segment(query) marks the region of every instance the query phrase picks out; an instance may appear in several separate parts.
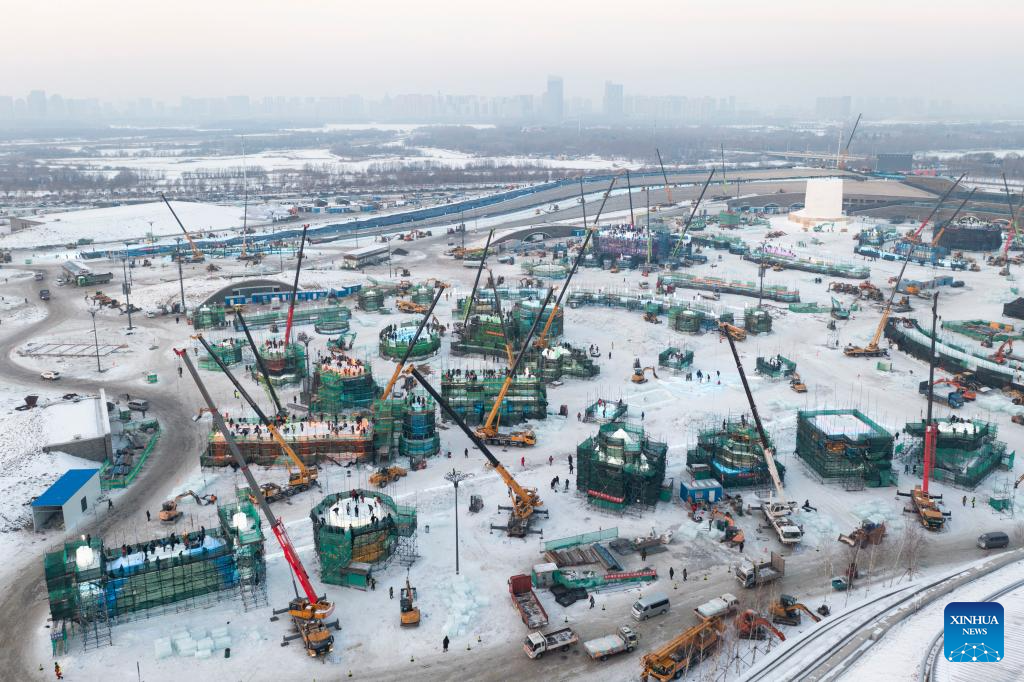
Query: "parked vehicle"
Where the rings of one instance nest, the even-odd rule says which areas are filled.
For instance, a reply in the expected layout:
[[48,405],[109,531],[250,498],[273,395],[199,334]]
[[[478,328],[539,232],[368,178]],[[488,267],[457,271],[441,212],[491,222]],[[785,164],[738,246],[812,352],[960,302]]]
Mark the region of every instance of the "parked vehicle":
[[128,406],[130,410],[139,411],[149,411],[149,404],[147,400],[143,399],[133,399],[128,402]]
[[1004,548],[1008,546],[1009,542],[1009,538],[1006,533],[999,531],[983,533],[977,540],[978,547],[984,549],[989,549]]
[[705,620],[733,613],[738,605],[738,598],[730,593],[726,593],[699,606],[694,610],[698,617]]
[[[933,390],[934,401],[947,404],[950,408],[957,409],[964,406],[964,397],[962,393],[956,390],[952,391],[945,390],[936,385]],[[919,393],[927,398],[928,392],[928,380],[919,383]]]
[[48,370],[49,371],[44,371],[39,375],[42,379],[50,381],[55,381],[60,379],[60,372],[56,371]]
[[772,551],[770,559],[758,562],[745,557],[741,563],[735,566],[734,572],[737,579],[744,587],[749,588],[769,583],[783,576],[785,571],[785,562],[784,557]]
[[37,281],[43,281],[44,279],[44,273],[42,272],[35,272],[34,275],[34,280]]
[[667,595],[660,592],[656,592],[640,598],[633,605],[631,611],[634,618],[639,621],[642,621],[655,616],[667,613],[670,608],[670,601]]
[[578,635],[570,628],[566,627],[549,633],[532,632],[524,639],[523,648],[530,659],[539,659],[547,652],[556,650],[567,651],[571,645],[578,642]]
[[609,657],[624,652],[632,652],[638,645],[639,635],[630,626],[620,626],[616,633],[584,642],[583,647],[592,659],[604,661]]
[[548,616],[539,599],[533,590],[530,576],[519,574],[510,577],[508,581],[509,591],[513,604],[520,613],[523,622],[530,630],[538,630],[548,625]]
[[39,298],[44,301],[49,301],[51,298],[50,290],[46,289],[42,289],[39,293]]

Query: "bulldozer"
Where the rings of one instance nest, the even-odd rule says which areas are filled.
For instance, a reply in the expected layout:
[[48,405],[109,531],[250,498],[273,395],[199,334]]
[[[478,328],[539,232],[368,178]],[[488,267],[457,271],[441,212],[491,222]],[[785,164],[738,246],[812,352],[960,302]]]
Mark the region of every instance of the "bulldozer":
[[194,492],[190,490],[176,496],[170,500],[164,501],[158,514],[160,521],[170,523],[176,522],[184,514],[178,508],[178,502],[183,498],[190,496],[194,498],[197,504],[201,506],[206,505],[215,504],[217,499],[216,495],[206,495],[201,497]]
[[770,608],[770,615],[773,623],[794,626],[800,625],[801,619],[801,612],[806,613],[814,622],[818,622],[822,619],[807,607],[801,603],[794,597],[790,595],[783,594]]
[[646,312],[643,317],[644,321],[649,323],[656,324],[660,324],[663,322],[659,319],[655,313],[651,312]]
[[400,589],[400,623],[402,627],[411,626],[418,626],[420,623],[420,609],[413,603],[417,596],[416,588],[412,587],[408,575],[407,576],[405,587]]
[[380,488],[386,487],[388,485],[407,475],[407,469],[397,466],[381,467],[370,476],[370,484]]
[[770,621],[753,610],[746,610],[739,614],[735,619],[734,623],[738,636],[743,639],[765,640],[770,632],[773,635],[780,641],[785,641],[785,637],[783,633],[776,628]]

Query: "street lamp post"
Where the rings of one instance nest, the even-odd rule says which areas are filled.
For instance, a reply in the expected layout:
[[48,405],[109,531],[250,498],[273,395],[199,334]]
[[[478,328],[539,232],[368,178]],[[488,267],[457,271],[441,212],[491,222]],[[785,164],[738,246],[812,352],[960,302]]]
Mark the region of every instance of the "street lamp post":
[[97,369],[99,373],[103,372],[100,362],[99,348],[98,343],[98,336],[95,317],[96,317],[97,308],[91,307],[88,310],[92,318],[92,324],[94,336],[95,354],[97,365]]
[[454,469],[449,473],[445,474],[445,479],[453,483],[455,492],[454,502],[455,522],[455,545],[456,575],[459,575],[460,568],[459,561],[459,537],[458,514],[458,493],[459,483],[469,477],[470,475],[466,473],[460,472]]

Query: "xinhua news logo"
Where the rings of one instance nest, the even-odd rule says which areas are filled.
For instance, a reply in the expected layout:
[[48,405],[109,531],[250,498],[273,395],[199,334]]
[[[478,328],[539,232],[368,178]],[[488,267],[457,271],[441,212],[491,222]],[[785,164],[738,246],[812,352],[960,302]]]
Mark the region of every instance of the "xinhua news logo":
[[951,602],[944,609],[944,653],[948,662],[997,662],[1003,659],[1004,651],[1004,611],[1002,605],[996,602]]

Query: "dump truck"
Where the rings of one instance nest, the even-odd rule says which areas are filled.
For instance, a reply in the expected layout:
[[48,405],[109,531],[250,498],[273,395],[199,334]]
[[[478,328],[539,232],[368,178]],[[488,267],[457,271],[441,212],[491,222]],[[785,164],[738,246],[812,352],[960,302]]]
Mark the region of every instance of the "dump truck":
[[[962,393],[957,390],[950,391],[941,389],[937,385],[933,391],[934,399],[941,403],[947,404],[950,408],[957,409],[963,407],[964,403],[964,398]],[[926,380],[919,383],[919,393],[927,398],[929,389],[929,382]]]
[[743,561],[735,566],[734,573],[738,581],[746,588],[750,588],[768,583],[782,577],[785,571],[785,558],[773,551],[769,560],[758,562],[745,557]]
[[724,616],[735,611],[738,604],[738,598],[730,593],[726,593],[703,604],[694,609],[698,617],[703,620]]
[[524,639],[523,648],[530,659],[539,659],[547,652],[556,650],[567,651],[570,646],[578,642],[578,636],[569,626],[549,633],[532,632]]
[[624,652],[632,652],[638,644],[639,637],[638,633],[628,626],[620,626],[615,633],[584,642],[583,647],[592,659],[604,661],[609,657]]
[[523,623],[531,630],[538,630],[548,625],[548,616],[539,599],[533,590],[530,575],[519,574],[510,577],[508,581],[509,591],[512,602],[519,612]]

